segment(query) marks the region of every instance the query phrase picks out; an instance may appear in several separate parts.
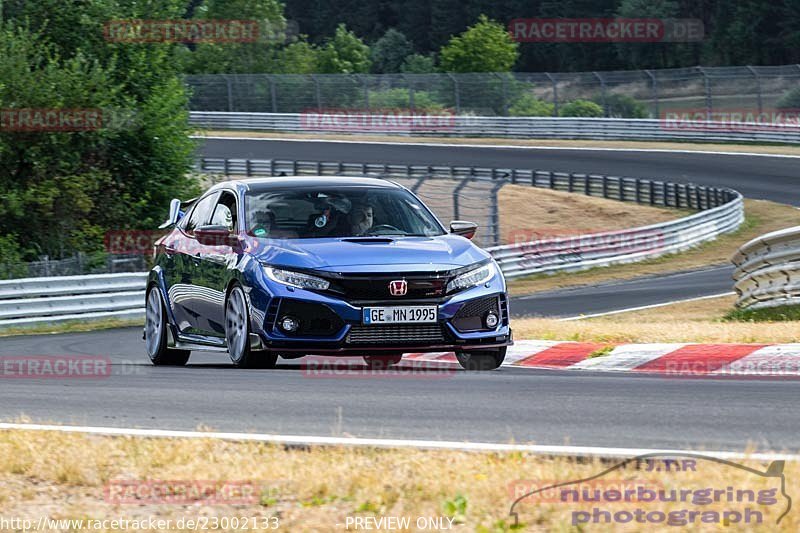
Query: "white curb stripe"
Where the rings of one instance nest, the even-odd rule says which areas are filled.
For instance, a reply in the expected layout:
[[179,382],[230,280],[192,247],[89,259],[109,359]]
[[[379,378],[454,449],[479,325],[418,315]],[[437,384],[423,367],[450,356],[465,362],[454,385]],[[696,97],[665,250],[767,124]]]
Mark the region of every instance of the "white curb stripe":
[[713,373],[723,375],[752,375],[775,376],[800,376],[800,344],[781,344],[763,347],[744,357],[728,364]]
[[608,355],[584,360],[568,367],[567,370],[577,369],[582,370],[623,371],[628,371],[653,360],[657,359],[685,346],[685,343],[664,343],[662,344],[631,344],[618,346]]
[[701,451],[670,449],[625,448],[572,446],[510,444],[401,439],[354,438],[221,432],[209,432],[81,426],[65,426],[34,424],[0,423],[0,430],[21,430],[48,431],[64,433],[79,433],[95,435],[170,438],[211,439],[264,442],[289,445],[353,446],[357,447],[436,449],[460,451],[507,452],[524,452],[549,455],[611,457],[627,458],[652,453],[680,455],[689,451],[720,459],[746,459],[770,461],[779,460],[800,461],[800,455],[775,453],[747,453],[724,451]]

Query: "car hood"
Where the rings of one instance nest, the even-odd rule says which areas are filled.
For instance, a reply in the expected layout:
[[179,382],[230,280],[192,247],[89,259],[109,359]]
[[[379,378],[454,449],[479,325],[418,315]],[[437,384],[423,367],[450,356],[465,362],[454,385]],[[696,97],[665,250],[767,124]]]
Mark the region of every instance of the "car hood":
[[255,239],[252,253],[256,259],[265,264],[333,272],[373,272],[440,271],[463,267],[490,257],[488,253],[479,248],[463,237],[448,234],[434,237],[331,238],[293,240]]

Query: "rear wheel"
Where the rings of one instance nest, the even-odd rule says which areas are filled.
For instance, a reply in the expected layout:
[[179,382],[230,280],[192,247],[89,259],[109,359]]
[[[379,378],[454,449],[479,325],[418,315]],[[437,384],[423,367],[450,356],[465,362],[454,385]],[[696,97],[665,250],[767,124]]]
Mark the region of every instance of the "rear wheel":
[[461,366],[466,370],[493,370],[499,368],[503,362],[505,358],[507,347],[500,347],[502,348],[491,350],[485,350],[466,352],[456,352],[456,357]]
[[157,286],[151,286],[148,291],[146,299],[146,307],[145,340],[147,352],[152,364],[156,366],[182,366],[186,364],[190,356],[191,351],[167,348],[167,330],[166,309]]
[[225,317],[225,325],[226,339],[229,355],[235,367],[243,368],[274,368],[279,354],[265,351],[255,351],[250,348],[250,328],[248,308],[244,292],[240,285],[236,285],[231,291],[226,302]]
[[382,370],[399,363],[402,359],[402,354],[394,354],[390,355],[372,355],[362,356],[368,368],[375,370]]

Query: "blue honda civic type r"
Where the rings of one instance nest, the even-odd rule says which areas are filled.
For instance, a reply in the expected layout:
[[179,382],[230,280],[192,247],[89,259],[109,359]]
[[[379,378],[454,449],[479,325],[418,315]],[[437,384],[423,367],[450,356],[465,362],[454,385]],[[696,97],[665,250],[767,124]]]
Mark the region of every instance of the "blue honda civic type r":
[[453,220],[448,231],[413,193],[397,183],[381,179],[338,177],[285,177],[228,181],[214,186],[189,204],[172,200],[169,219],[161,226],[170,232],[155,242],[155,265],[148,276],[144,338],[150,359],[154,365],[185,365],[192,350],[226,351],[237,367],[272,368],[278,359],[317,355],[361,356],[374,369],[399,362],[404,353],[454,351],[461,366],[474,371],[499,368],[512,341],[505,279],[491,256],[468,240],[476,233],[476,224]]

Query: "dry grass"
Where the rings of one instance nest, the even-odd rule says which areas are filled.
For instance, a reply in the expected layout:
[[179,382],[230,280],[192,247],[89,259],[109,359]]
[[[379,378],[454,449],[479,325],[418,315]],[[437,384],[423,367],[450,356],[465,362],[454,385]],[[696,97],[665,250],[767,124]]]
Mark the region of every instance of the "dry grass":
[[[594,476],[619,462],[579,461],[514,453],[508,454],[336,448],[287,449],[273,445],[202,440],[91,437],[78,435],[15,430],[0,432],[0,509],[4,518],[74,518],[142,520],[152,516],[164,519],[211,517],[277,517],[281,531],[344,531],[348,517],[409,517],[412,531],[419,517],[446,517],[454,519],[454,531],[507,531],[511,529],[510,507],[515,499],[529,493],[532,488]],[[259,489],[258,502],[230,506],[219,502],[113,504],[104,498],[104,488],[112,479],[135,481],[197,481],[248,482]],[[695,471],[649,472],[631,467],[618,470],[583,488],[605,490],[617,488],[622,480],[629,487],[664,489],[733,488],[756,490],[778,487],[778,478],[764,479],[733,466],[698,459]],[[571,512],[592,509],[586,503],[564,503],[553,497],[528,496],[517,509],[524,531],[570,531]],[[796,531],[800,525],[797,512],[791,513],[777,527],[774,522],[787,506],[780,493],[774,506],[751,504],[765,515],[761,531]],[[719,510],[718,505],[679,504],[655,503],[605,504],[613,512],[637,507],[647,511],[684,509]],[[785,471],[788,495],[800,493],[800,465],[789,461]],[[694,525],[698,531],[718,531],[720,523]],[[767,463],[747,460],[746,465],[764,472]],[[650,531],[654,527],[638,523],[630,531]],[[742,511],[742,504],[730,504],[727,509]]]
[[573,236],[583,234],[625,229],[672,220],[689,215],[693,211],[653,207],[633,203],[586,196],[582,194],[542,189],[521,185],[509,185],[501,188],[498,200],[503,243],[525,242],[542,239]]
[[681,142],[580,140],[534,139],[436,137],[416,137],[412,136],[328,134],[323,132],[308,134],[301,134],[260,131],[199,131],[196,135],[203,136],[248,138],[320,139],[405,143],[427,143],[485,145],[530,146],[574,148],[611,148],[653,150],[672,150],[738,152],[784,155],[800,155],[800,147],[787,145],[725,144]]
[[732,322],[722,320],[733,307],[735,296],[724,297],[674,304],[668,306],[575,321],[561,321],[557,319],[534,318],[514,320],[512,324],[516,338],[605,342],[614,343],[683,342],[696,343],[789,343],[800,342],[800,323],[788,321],[782,322]]
[[138,326],[144,324],[144,318],[140,319],[102,319],[87,321],[66,321],[62,323],[48,324],[41,324],[33,326],[0,328],[0,338],[9,336],[22,335],[69,333],[76,332],[81,332]]
[[745,211],[747,219],[743,226],[737,231],[687,251],[637,263],[617,265],[612,268],[598,268],[580,272],[533,276],[528,278],[513,280],[509,283],[509,289],[512,294],[525,294],[565,287],[596,284],[611,281],[678,271],[703,268],[712,265],[729,263],[732,256],[741,245],[758,236],[771,231],[797,225],[800,220],[800,211],[795,207],[762,200],[745,200]]

